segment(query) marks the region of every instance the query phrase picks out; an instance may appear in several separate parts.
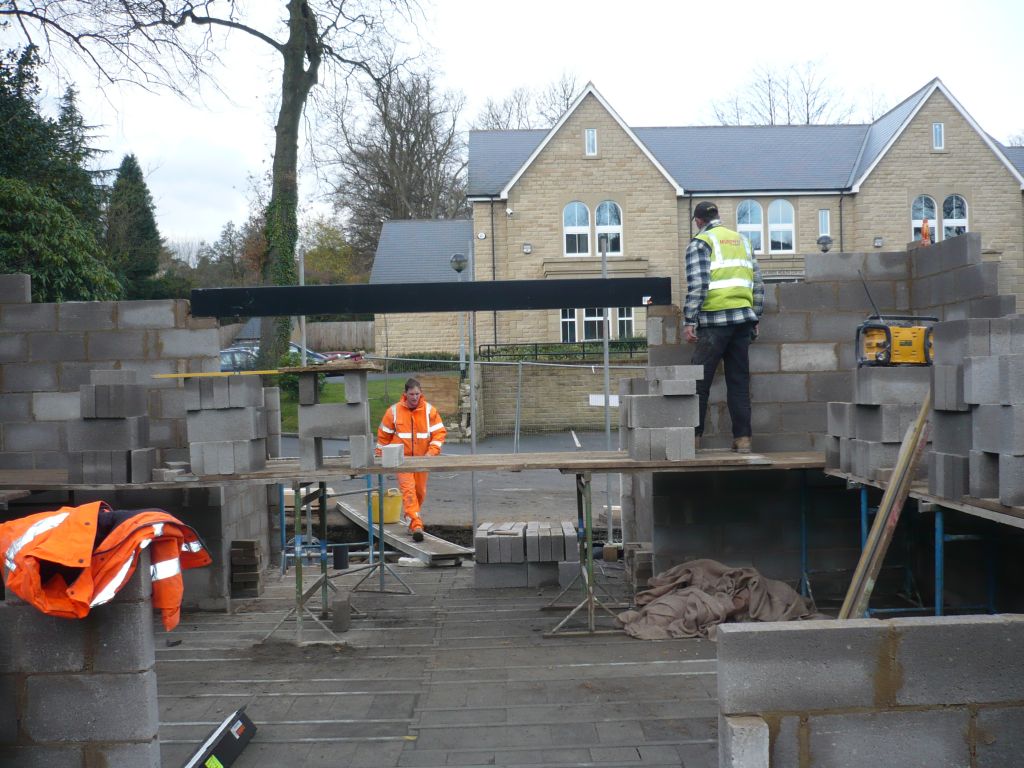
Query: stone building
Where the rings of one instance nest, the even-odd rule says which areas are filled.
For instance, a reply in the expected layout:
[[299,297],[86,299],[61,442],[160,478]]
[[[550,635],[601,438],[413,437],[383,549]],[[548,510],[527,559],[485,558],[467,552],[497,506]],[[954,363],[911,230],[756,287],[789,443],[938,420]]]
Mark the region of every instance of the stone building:
[[[471,236],[476,280],[541,279],[601,276],[601,248],[606,250],[609,277],[670,276],[676,303],[686,294],[682,254],[691,236],[691,208],[702,199],[717,202],[724,223],[751,238],[766,277],[796,279],[819,251],[818,237],[831,236],[834,250],[850,252],[895,251],[920,238],[925,218],[934,242],[970,231],[981,233],[984,260],[999,262],[999,292],[1024,297],[1024,148],[1001,146],[979,126],[937,78],[867,125],[629,127],[591,83],[550,130],[470,131],[468,197],[472,206]],[[599,337],[600,308],[477,314],[477,343],[572,341]],[[467,222],[388,222],[382,236],[371,282],[380,282],[411,257],[409,243],[463,239]],[[448,349],[455,334],[438,333],[441,323],[433,323],[427,339],[416,316],[387,315],[390,352]],[[643,308],[612,308],[612,338],[644,334]],[[447,264],[450,253],[417,253],[418,264],[435,266],[441,280],[455,280]],[[384,322],[377,322],[378,350],[383,350]],[[388,236],[394,227],[402,227],[401,237]]]

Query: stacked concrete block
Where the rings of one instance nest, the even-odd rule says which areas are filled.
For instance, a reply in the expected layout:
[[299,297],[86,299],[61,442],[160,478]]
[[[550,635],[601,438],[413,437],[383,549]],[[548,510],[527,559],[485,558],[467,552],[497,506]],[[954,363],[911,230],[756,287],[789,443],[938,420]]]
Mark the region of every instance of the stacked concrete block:
[[263,387],[257,376],[233,376],[229,377],[197,377],[186,380],[185,399],[189,453],[192,473],[199,476],[232,474],[256,471],[265,468],[267,455],[267,424]]
[[280,389],[276,387],[263,387],[264,406],[267,429],[267,458],[275,458],[282,456],[281,445],[281,412]]
[[620,386],[620,441],[631,457],[638,460],[679,461],[693,458],[695,454],[694,444],[695,428],[699,421],[696,380],[703,377],[703,367],[691,365],[649,365],[645,379],[628,380]]
[[[300,467],[304,470],[322,469],[324,460],[323,440],[329,438],[364,437],[368,445],[372,439],[369,410],[367,371],[345,371],[344,376],[346,403],[320,403],[317,379],[320,374],[313,372],[299,373],[299,406],[298,411],[300,454]],[[359,454],[352,454],[353,466],[366,466],[369,458],[361,440],[356,440]]]
[[677,305],[664,305],[662,306],[648,306],[647,314],[648,363],[652,366],[662,366],[683,365],[689,362],[692,354],[683,342],[682,329],[682,313]]
[[66,424],[69,482],[97,484],[114,483],[144,483],[150,481],[156,460],[156,449],[149,446],[148,390],[146,386],[137,383],[134,370],[96,370],[91,373],[91,383],[79,387],[79,411],[82,418],[69,420]]
[[7,601],[0,601],[0,689],[0,763],[13,766],[160,765],[154,631],[149,551],[142,551],[133,576],[110,603],[94,608],[85,619],[73,620],[48,616],[8,592]]
[[495,588],[519,586],[545,586],[559,583],[559,563],[566,561],[578,561],[576,527],[568,520],[555,523],[531,521],[530,522],[482,523],[474,533],[475,565],[475,585],[480,588]]

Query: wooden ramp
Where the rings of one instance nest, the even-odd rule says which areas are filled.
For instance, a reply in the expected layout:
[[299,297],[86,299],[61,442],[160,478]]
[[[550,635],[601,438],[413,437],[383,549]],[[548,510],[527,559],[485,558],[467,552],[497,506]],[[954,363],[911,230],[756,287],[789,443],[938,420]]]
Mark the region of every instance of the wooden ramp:
[[[418,543],[413,541],[405,525],[398,523],[384,524],[384,541],[390,546],[410,556],[415,557],[431,565],[459,561],[474,554],[474,550],[459,546],[425,532],[424,540]],[[340,501],[336,504],[338,511],[351,521],[366,531],[368,527],[366,511],[360,512]],[[378,526],[374,524],[374,534],[377,534]]]

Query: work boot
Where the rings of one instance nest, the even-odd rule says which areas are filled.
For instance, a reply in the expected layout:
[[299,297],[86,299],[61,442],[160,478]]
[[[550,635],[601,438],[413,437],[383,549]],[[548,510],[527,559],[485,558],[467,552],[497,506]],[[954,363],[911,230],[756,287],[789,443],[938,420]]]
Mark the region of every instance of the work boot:
[[734,439],[731,450],[738,453],[747,454],[751,453],[751,438],[748,436],[744,437],[738,437]]
[[409,526],[413,541],[418,543],[423,541],[424,537],[424,533],[423,531],[424,527],[422,521],[417,517],[412,519],[412,521]]

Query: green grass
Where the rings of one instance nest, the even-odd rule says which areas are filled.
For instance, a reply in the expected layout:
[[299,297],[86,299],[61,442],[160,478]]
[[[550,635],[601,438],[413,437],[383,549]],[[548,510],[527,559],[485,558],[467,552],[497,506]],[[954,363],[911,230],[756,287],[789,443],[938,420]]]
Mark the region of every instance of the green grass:
[[[401,398],[406,377],[404,374],[387,380],[381,379],[368,381],[370,404],[370,422],[371,430],[374,435],[386,409]],[[282,433],[298,433],[297,397],[281,392],[281,409]],[[343,383],[327,382],[319,398],[321,403],[338,403],[345,402],[345,389]],[[450,415],[442,413],[444,419]]]

